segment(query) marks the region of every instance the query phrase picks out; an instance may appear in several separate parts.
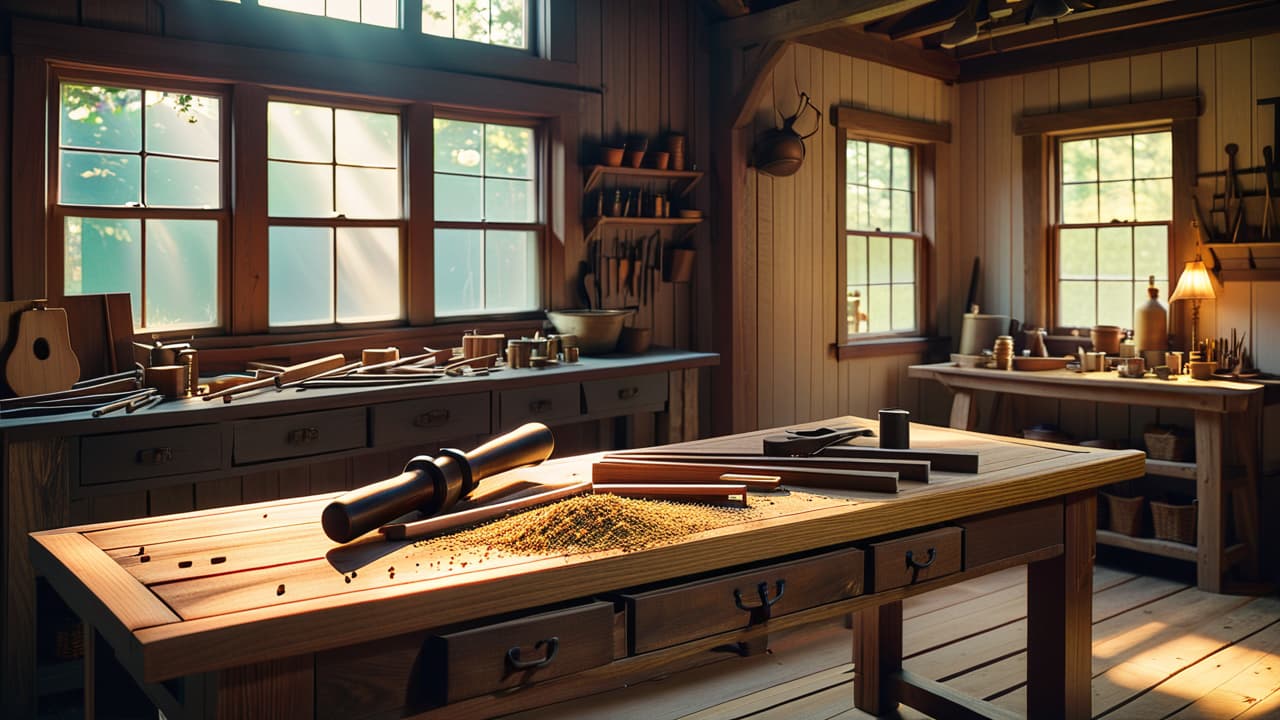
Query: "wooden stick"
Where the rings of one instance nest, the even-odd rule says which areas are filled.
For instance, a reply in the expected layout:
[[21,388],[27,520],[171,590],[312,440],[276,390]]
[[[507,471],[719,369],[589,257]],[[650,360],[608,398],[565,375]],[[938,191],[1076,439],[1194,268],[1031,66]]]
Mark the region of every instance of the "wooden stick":
[[51,408],[60,406],[92,404],[96,407],[108,402],[128,396],[132,396],[138,393],[137,388],[119,392],[90,395],[76,396],[65,398],[39,401],[32,406]]
[[128,396],[103,405],[97,408],[92,411],[92,416],[96,418],[114,411],[127,408],[137,402],[150,397],[159,392],[154,388],[146,388],[146,389]]
[[817,469],[783,465],[715,464],[648,461],[636,460],[597,461],[592,467],[593,481],[600,483],[625,482],[667,483],[676,482],[717,482],[725,473],[739,473],[779,477],[785,485],[894,493],[898,491],[899,474],[895,472],[855,471],[823,468]]
[[408,385],[418,383],[426,382],[445,377],[441,374],[388,374],[384,376],[346,376],[304,381],[297,386],[301,389],[370,387]]
[[82,397],[121,391],[135,391],[139,388],[137,378],[125,378],[100,383],[67,390],[31,395],[0,400],[0,408],[13,408],[29,406],[52,400],[75,397]]
[[654,500],[659,499],[695,502],[732,503],[745,507],[749,504],[746,485],[740,484],[618,484],[595,484],[592,490],[593,494],[610,494],[625,497]]
[[784,457],[692,452],[637,451],[633,452],[611,453],[604,456],[605,461],[631,461],[635,460],[690,463],[721,464],[745,464],[772,466],[787,466],[818,469],[822,468],[886,472],[898,472],[901,480],[928,482],[931,465],[928,460],[908,460],[881,458],[807,457]]
[[409,523],[396,523],[385,525],[378,530],[389,540],[399,540],[423,538],[487,521],[497,519],[510,513],[590,492],[592,485],[591,481],[582,481],[573,484],[526,497]]
[[357,374],[376,373],[391,368],[396,368],[405,365],[410,365],[433,357],[431,353],[424,353],[416,355],[403,357],[395,360],[391,360],[369,365],[363,365],[356,370]]
[[139,369],[135,368],[130,370],[78,381],[73,384],[71,389],[76,390],[110,381],[133,378],[137,379],[139,375]]
[[126,413],[131,414],[139,410],[145,409],[164,400],[163,396],[158,393],[132,403],[125,408]]
[[310,378],[339,368],[347,362],[342,354],[333,354],[313,360],[289,366],[277,375],[230,387],[223,390],[202,396],[205,401],[220,397],[226,402],[230,402],[233,396],[254,390],[283,385]]
[[444,370],[446,374],[461,374],[462,369],[466,367],[470,367],[474,369],[486,368],[499,357],[496,353],[487,355],[464,359],[453,362],[445,366]]
[[974,451],[943,449],[889,449],[858,445],[836,445],[823,448],[817,455],[824,457],[873,459],[916,460],[929,461],[933,470],[941,471],[973,474],[979,472],[980,455]]
[[348,375],[360,367],[361,363],[354,362],[300,380],[296,380],[289,382],[280,383],[277,387],[281,390],[297,386],[308,380],[327,378]]

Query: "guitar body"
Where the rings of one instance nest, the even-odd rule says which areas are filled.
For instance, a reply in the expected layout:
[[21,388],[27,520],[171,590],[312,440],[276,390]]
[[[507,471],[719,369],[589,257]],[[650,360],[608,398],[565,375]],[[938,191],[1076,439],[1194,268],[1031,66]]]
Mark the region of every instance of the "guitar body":
[[79,378],[79,364],[71,346],[66,311],[60,308],[38,308],[22,312],[19,318],[18,332],[5,367],[5,378],[16,395],[23,396],[70,389]]

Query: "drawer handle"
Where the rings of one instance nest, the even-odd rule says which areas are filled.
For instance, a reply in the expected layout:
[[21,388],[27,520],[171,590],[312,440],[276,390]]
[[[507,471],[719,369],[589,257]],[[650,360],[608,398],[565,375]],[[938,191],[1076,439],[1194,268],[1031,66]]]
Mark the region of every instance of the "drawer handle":
[[639,388],[634,386],[619,389],[617,395],[620,400],[629,400],[636,397],[639,393]]
[[546,640],[539,640],[534,646],[535,650],[546,645],[544,657],[524,660],[520,659],[520,650],[519,646],[510,648],[506,654],[506,661],[513,670],[526,670],[544,667],[551,663],[558,650],[558,637],[552,637]]
[[173,461],[173,450],[168,447],[161,447],[157,448],[142,450],[137,453],[137,463],[145,465],[160,465],[169,463]]
[[761,603],[755,606],[747,606],[743,604],[741,591],[736,588],[733,593],[734,601],[737,608],[751,613],[750,624],[752,625],[764,622],[770,619],[772,606],[783,597],[785,590],[785,579],[778,579],[775,584],[775,596],[770,600],[767,580],[759,583],[756,589]]
[[927,548],[927,559],[923,562],[919,562],[914,558],[912,550],[907,550],[905,556],[907,565],[911,570],[912,575],[911,580],[913,584],[917,581],[919,572],[931,566],[937,558],[937,554],[934,547]]
[[540,400],[536,400],[529,403],[529,409],[532,414],[540,414],[548,412],[552,409],[553,404],[551,400],[543,399]]
[[313,427],[306,427],[304,428],[297,428],[292,430],[288,433],[287,440],[290,444],[303,444],[319,440],[320,434],[319,428]]
[[425,428],[436,427],[447,423],[450,417],[450,410],[441,408],[429,410],[425,413],[418,415],[413,422],[414,426]]

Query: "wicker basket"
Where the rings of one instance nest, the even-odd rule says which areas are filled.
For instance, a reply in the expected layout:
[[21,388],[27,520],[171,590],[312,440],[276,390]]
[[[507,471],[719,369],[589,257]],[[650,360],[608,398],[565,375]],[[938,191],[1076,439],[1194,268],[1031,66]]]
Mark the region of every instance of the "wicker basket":
[[55,633],[54,654],[58,660],[70,660],[79,658],[84,656],[84,625],[78,621],[58,629]]
[[1166,503],[1152,500],[1150,504],[1152,511],[1153,530],[1155,538],[1194,545],[1196,541],[1197,521],[1197,506],[1195,502],[1186,505]]
[[1144,433],[1144,439],[1147,449],[1148,456],[1154,459],[1169,461],[1185,461],[1189,459],[1191,454],[1191,439],[1185,434],[1174,428],[1149,427]]
[[1140,536],[1143,525],[1143,508],[1144,500],[1143,496],[1133,497],[1124,497],[1102,492],[1101,494],[1106,500],[1108,508],[1108,530],[1132,537]]

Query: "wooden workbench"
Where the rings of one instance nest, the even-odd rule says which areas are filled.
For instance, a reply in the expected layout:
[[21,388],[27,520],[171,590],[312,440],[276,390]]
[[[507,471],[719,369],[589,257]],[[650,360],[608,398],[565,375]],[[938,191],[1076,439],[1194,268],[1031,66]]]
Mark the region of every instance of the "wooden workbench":
[[[1195,546],[1099,531],[1098,542],[1196,563],[1198,588],[1221,593],[1226,571],[1238,564],[1246,579],[1256,579],[1258,560],[1258,517],[1259,441],[1262,409],[1267,388],[1255,383],[1218,380],[1198,381],[1184,375],[1172,382],[1152,378],[1120,378],[1116,372],[1081,373],[1068,370],[1024,372],[959,367],[951,363],[910,366],[909,377],[938,381],[954,392],[950,421],[952,428],[973,429],[976,425],[976,391],[1194,411],[1196,462],[1188,463],[1148,460],[1149,474],[1194,479],[1198,504],[1197,542]],[[1231,507],[1238,542],[1227,545],[1225,512]]]
[[[793,490],[802,507],[767,512],[763,518],[693,535],[641,551],[488,558],[484,547],[445,563],[425,546],[368,539],[340,548],[323,536],[318,521],[327,496],[35,533],[30,543],[35,566],[105,642],[168,717],[259,716],[336,716],[340,711],[317,698],[359,698],[366,703],[401,703],[373,714],[398,716],[426,710],[426,717],[487,717],[639,681],[710,656],[713,648],[811,622],[856,612],[857,706],[875,713],[890,712],[900,699],[935,715],[975,704],[942,687],[901,672],[901,602],[907,596],[1019,564],[1029,564],[1029,702],[1037,717],[1088,717],[1090,705],[1090,626],[1095,488],[1143,474],[1142,453],[1067,447],[918,425],[911,428],[913,447],[969,448],[981,453],[978,474],[932,473],[931,483],[905,482],[899,494]],[[863,580],[861,559],[838,600],[806,607],[800,582],[788,584],[788,613],[753,625],[726,594],[713,600],[740,626],[696,638],[660,648],[646,651],[622,612],[614,626],[616,654],[601,666],[512,690],[466,698],[435,711],[408,703],[415,683],[444,669],[420,666],[424,632],[486,623],[544,609],[692,578],[709,582],[731,569],[843,556],[876,557],[870,541],[921,530],[920,537],[948,534],[957,540],[964,529],[966,562],[951,556],[955,571],[883,590],[884,578]],[[506,481],[563,481],[589,473],[590,455],[507,474]],[[766,431],[684,444],[706,449],[758,452]],[[1040,536],[1040,543],[1019,548],[1019,530],[1007,518],[1049,518],[1024,530]],[[828,423],[873,422],[844,417]],[[345,684],[336,695],[329,682]]]

